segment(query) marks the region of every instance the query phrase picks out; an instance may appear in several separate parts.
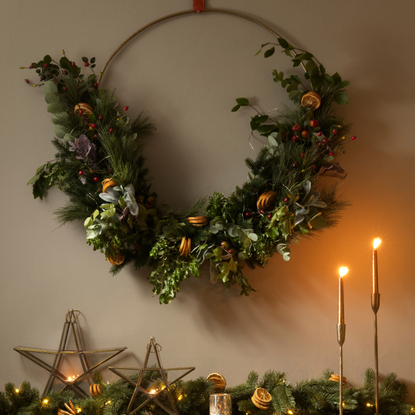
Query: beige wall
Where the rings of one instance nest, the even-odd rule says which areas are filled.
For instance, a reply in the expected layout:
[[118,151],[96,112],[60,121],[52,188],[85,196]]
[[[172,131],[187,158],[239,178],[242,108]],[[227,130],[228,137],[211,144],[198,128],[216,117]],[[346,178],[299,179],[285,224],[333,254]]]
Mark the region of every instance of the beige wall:
[[[339,108],[339,113],[354,124],[353,132],[357,137],[340,161],[349,174],[341,189],[353,203],[335,230],[324,232],[319,239],[305,240],[293,248],[291,263],[275,257],[265,269],[248,272],[258,292],[242,299],[235,288],[226,292],[220,285],[211,286],[207,275],[185,282],[177,299],[170,306],[160,306],[146,281],[147,269],[137,272],[128,267],[117,277],[110,276],[103,256],[86,245],[82,224],[59,228],[52,212],[66,202],[64,196],[54,189],[44,201],[34,200],[26,184],[37,167],[53,157],[53,127],[40,90],[28,87],[22,80],[30,75],[17,69],[49,53],[58,59],[63,48],[69,57],[80,62],[82,56],[95,56],[100,68],[114,49],[135,30],[161,16],[191,8],[191,0],[150,0],[96,1],[17,0],[0,3],[1,91],[1,194],[0,383],[28,381],[42,389],[48,374],[12,350],[17,345],[57,348],[65,311],[80,308],[88,347],[128,346],[128,351],[111,364],[129,366],[141,364],[148,339],[153,335],[163,347],[163,361],[167,366],[196,365],[194,377],[218,371],[232,384],[242,383],[252,369],[262,374],[269,368],[285,371],[291,383],[320,375],[326,367],[337,371],[336,312],[337,268],[345,263],[351,270],[345,282],[347,336],[344,349],[346,378],[356,385],[361,385],[365,369],[373,365],[370,263],[370,245],[374,236],[384,238],[379,254],[381,305],[379,313],[380,371],[384,374],[394,371],[410,388],[410,400],[415,403],[415,386],[413,346],[415,339],[414,295],[415,289],[412,239],[415,173],[414,106],[415,31],[412,20],[415,13],[414,0],[284,1],[210,0],[208,6],[233,10],[258,18],[288,38],[291,42],[314,53],[331,73],[337,71],[350,81],[350,106]],[[220,191],[228,194],[247,177],[243,158],[256,156],[248,144],[250,112],[230,113],[236,96],[252,97],[265,111],[283,103],[283,91],[272,83],[271,69],[288,70],[290,64],[282,55],[268,60],[254,56],[260,44],[274,39],[263,29],[245,20],[218,14],[181,17],[156,26],[132,42],[112,64],[104,81],[106,88],[116,88],[121,105],[129,105],[132,115],[145,107],[158,123],[158,136],[147,146],[148,162],[159,197],[184,209],[198,197]],[[104,380],[114,380],[114,375],[104,369]],[[257,151],[259,142],[251,141]]]

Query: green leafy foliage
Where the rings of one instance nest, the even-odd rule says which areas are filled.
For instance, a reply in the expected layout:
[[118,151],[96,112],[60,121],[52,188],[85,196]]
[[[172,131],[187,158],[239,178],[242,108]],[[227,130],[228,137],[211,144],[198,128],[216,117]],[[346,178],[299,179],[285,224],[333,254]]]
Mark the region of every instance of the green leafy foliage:
[[[342,170],[334,158],[343,152],[344,136],[349,129],[332,111],[332,103],[344,104],[348,101],[344,88],[349,84],[336,73],[330,76],[312,54],[295,48],[281,37],[276,44],[264,44],[266,59],[275,54],[278,47],[291,59],[294,67],[302,65],[305,71],[303,80],[298,74],[287,75],[274,69],[272,78],[285,89],[294,107],[284,107],[276,117],[257,111],[250,121],[251,131],[267,138],[268,144],[261,148],[255,160],[247,159],[248,180],[227,197],[220,193],[198,200],[185,215],[158,201],[157,194],[152,191],[143,151],[145,140],[154,133],[155,128],[150,118],[142,112],[132,120],[124,110],[118,110],[116,99],[109,91],[99,88],[94,71],[95,58],[82,57],[83,68],[79,67],[64,54],[57,63],[48,55],[31,67],[38,73],[44,91],[47,111],[51,113],[56,137],[52,141],[57,151],[54,159],[39,167],[28,184],[33,186],[33,197],[43,199],[51,186],[56,186],[68,196],[68,204],[55,212],[61,224],[79,220],[84,223],[87,244],[102,252],[112,265],[111,272],[115,274],[128,264],[133,264],[137,269],[146,265],[152,267],[148,280],[161,304],[168,304],[174,299],[183,281],[192,276],[198,277],[201,263],[208,259],[212,283],[218,281],[226,287],[239,286],[241,295],[249,295],[253,288],[244,274],[244,267],[265,266],[272,255],[278,252],[286,262],[291,258],[290,246],[303,235],[311,236],[337,223],[341,211],[347,204],[337,199],[335,188],[317,188],[317,179],[327,171],[334,172]],[[321,97],[321,106],[313,109],[300,105],[302,97],[308,94],[307,81]],[[237,111],[242,107],[253,107],[248,98],[239,97],[232,111]],[[184,237],[189,242],[189,253],[179,251]],[[191,220],[194,215],[201,215],[195,222]],[[265,195],[273,195],[263,202]],[[91,71],[86,76],[82,70]]]
[[[284,373],[270,370],[261,379],[255,371],[250,372],[245,383],[229,387],[224,392],[231,395],[234,414],[269,415],[275,414],[318,415],[333,415],[339,412],[339,383],[331,380],[332,371],[327,370],[321,378],[303,381],[294,386],[288,383]],[[58,408],[65,409],[64,404],[71,400],[76,408],[84,415],[120,415],[126,413],[134,389],[131,383],[121,378],[109,384],[103,382],[100,374],[96,373],[93,380],[101,385],[103,392],[98,398],[74,399],[73,393],[66,391],[60,393],[52,392],[41,400],[37,390],[24,381],[18,389],[11,383],[6,384],[4,392],[0,392],[0,413],[6,415],[56,415]],[[200,377],[194,380],[179,381],[168,388],[180,415],[207,415],[209,411],[209,396],[214,390],[214,383]],[[407,395],[407,386],[398,380],[396,374],[392,373],[384,377],[379,386],[379,414],[408,415],[413,413],[413,405],[405,402]],[[373,369],[366,370],[364,386],[360,388],[347,385],[343,391],[344,413],[350,415],[373,415],[375,394]],[[159,371],[145,371],[140,385],[147,390],[153,389],[160,390],[165,385]],[[256,388],[263,388],[271,395],[272,399],[269,410],[258,409],[251,400]],[[152,403],[143,407],[143,413],[150,411],[155,415],[165,415],[163,409]],[[146,395],[138,394],[133,403],[133,410],[146,400]],[[170,406],[167,393],[162,393],[157,397],[163,405]],[[129,377],[133,383],[137,382],[138,374],[134,374]]]

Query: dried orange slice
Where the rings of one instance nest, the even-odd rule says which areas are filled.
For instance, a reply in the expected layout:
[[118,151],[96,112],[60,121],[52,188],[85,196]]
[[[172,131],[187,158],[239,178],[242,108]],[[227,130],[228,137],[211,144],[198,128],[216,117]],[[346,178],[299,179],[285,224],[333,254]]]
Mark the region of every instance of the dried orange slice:
[[219,373],[212,373],[207,376],[207,380],[212,382],[215,384],[214,391],[223,390],[226,388],[226,381],[224,377]]
[[195,217],[188,217],[188,221],[195,226],[205,226],[208,222],[208,217],[206,216],[199,216]]
[[257,205],[257,209],[261,210],[265,209],[271,206],[275,201],[277,197],[277,192],[275,191],[269,191],[262,194],[261,194],[258,200]]
[[264,410],[268,409],[272,400],[272,397],[265,389],[261,388],[257,388],[254,393],[254,394],[251,399],[255,406],[256,406],[260,409]]
[[92,108],[89,104],[83,103],[78,103],[80,104],[76,104],[74,108],[74,111],[76,115],[86,117],[84,118],[89,118],[89,116],[93,113],[93,109]]
[[105,193],[107,189],[107,188],[111,187],[116,186],[116,183],[111,179],[104,179],[102,182],[103,187],[102,192]]
[[186,257],[190,254],[191,248],[191,238],[189,238],[183,237],[179,249],[180,256],[182,256]]
[[109,262],[113,265],[117,265],[116,266],[120,265],[124,262],[125,258],[125,257],[123,254],[119,253],[115,253],[114,256],[107,254],[106,259]]
[[304,107],[308,107],[313,111],[320,107],[321,101],[321,97],[316,92],[312,91],[303,95],[303,96],[301,100],[301,105]]

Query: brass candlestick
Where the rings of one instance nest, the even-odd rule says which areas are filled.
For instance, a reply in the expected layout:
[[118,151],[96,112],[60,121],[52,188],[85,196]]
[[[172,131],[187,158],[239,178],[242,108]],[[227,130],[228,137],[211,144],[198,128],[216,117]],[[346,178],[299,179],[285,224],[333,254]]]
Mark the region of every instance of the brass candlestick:
[[376,415],[379,415],[379,384],[378,361],[378,341],[377,318],[377,314],[380,304],[380,293],[372,293],[371,302],[372,309],[374,313],[374,345],[375,367],[375,399]]
[[339,415],[343,415],[343,352],[342,348],[345,338],[345,333],[346,325],[343,323],[339,323],[341,324],[337,324],[337,339],[339,346],[339,375],[340,379],[339,380]]

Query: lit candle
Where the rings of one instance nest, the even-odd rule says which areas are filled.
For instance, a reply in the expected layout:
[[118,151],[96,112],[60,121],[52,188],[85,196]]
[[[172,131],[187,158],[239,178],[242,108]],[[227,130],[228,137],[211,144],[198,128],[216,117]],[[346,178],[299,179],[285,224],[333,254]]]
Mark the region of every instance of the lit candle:
[[372,292],[373,294],[377,294],[379,293],[378,282],[378,273],[377,252],[377,247],[380,245],[381,241],[379,238],[376,238],[373,243],[372,258]]
[[338,320],[338,324],[344,324],[344,293],[343,280],[343,276],[345,276],[349,270],[347,267],[341,267],[339,271],[339,276],[340,274],[339,281],[339,301]]

